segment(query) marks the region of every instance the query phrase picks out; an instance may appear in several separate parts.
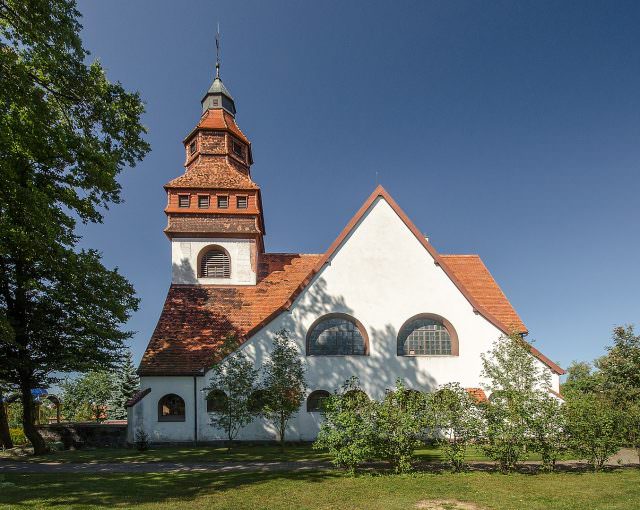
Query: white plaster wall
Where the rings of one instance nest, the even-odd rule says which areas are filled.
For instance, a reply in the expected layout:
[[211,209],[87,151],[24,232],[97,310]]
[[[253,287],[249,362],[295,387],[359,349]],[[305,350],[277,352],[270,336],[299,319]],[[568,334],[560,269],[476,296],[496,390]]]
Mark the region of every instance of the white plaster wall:
[[[241,349],[259,366],[271,348],[271,340],[275,332],[283,328],[288,329],[306,363],[309,392],[320,389],[332,392],[351,376],[358,376],[365,392],[372,398],[378,399],[401,378],[408,387],[429,392],[443,383],[458,382],[464,387],[482,387],[480,353],[486,352],[502,332],[480,315],[474,313],[473,308],[384,199],[379,197],[328,263],[295,301],[288,312],[283,313],[251,338]],[[348,313],[360,321],[368,332],[370,350],[368,356],[305,356],[306,335],[310,326],[318,317],[332,312]],[[459,356],[397,357],[396,339],[398,332],[406,320],[420,313],[436,313],[450,321],[457,333],[459,341]],[[321,420],[319,413],[308,413],[304,402],[301,410],[291,421],[287,438],[293,440],[314,440]],[[262,420],[257,420],[241,432],[240,439],[275,439],[274,429]],[[158,437],[188,437],[194,426],[169,423],[158,424]],[[161,395],[156,390],[156,384],[169,392],[174,391],[177,378],[145,378],[145,383],[154,384],[154,390],[143,401],[150,400],[156,406]],[[223,439],[225,435],[209,426],[206,411],[199,414],[199,440]],[[204,393],[198,391],[199,409],[205,410]],[[209,373],[199,379],[200,389],[209,384]],[[558,375],[553,375],[553,387],[558,390]]]
[[[173,238],[171,242],[172,252],[172,283],[185,284],[192,284],[196,283],[205,284],[240,285],[256,285],[256,272],[251,263],[251,254],[255,246],[254,240],[246,239],[218,238]],[[213,245],[223,247],[228,253],[231,260],[231,278],[198,278],[197,264],[199,252]]]

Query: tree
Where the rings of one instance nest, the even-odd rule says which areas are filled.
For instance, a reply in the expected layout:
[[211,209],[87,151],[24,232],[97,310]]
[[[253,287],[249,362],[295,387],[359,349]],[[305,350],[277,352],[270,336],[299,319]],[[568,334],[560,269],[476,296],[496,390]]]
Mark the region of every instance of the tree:
[[8,419],[7,406],[5,401],[7,389],[0,381],[0,447],[7,449],[13,448],[13,442],[11,438],[9,427]]
[[380,402],[372,402],[374,413],[375,432],[376,436],[375,447],[377,451],[376,456],[390,461],[396,472],[406,472],[411,470],[414,457],[414,450],[423,444],[422,438],[426,427],[426,400],[425,395],[417,391],[407,389],[399,378],[393,390],[387,390],[384,399]]
[[601,390],[602,385],[601,374],[596,371],[594,372],[591,364],[586,362],[579,362],[573,361],[567,370],[567,375],[565,381],[562,385],[561,389],[564,396],[573,393],[590,393]]
[[568,395],[564,407],[570,448],[583,458],[587,459],[595,471],[601,468],[609,457],[618,451],[621,445],[621,439],[623,432],[623,415],[612,403],[609,397],[604,392],[590,394],[572,393]]
[[547,471],[553,471],[556,463],[562,453],[567,450],[568,440],[566,426],[561,401],[549,395],[540,395],[533,403],[532,411],[528,417],[528,433],[531,449],[541,455],[543,469]]
[[300,406],[303,402],[307,387],[305,377],[305,370],[298,350],[289,337],[287,331],[283,329],[277,333],[273,341],[273,347],[264,365],[264,389],[267,395],[266,404],[262,411],[263,415],[273,422],[277,429],[281,448],[284,448],[285,435],[287,424],[291,417],[299,411]]
[[596,365],[599,369],[602,390],[606,392],[614,405],[622,414],[624,429],[623,435],[626,443],[636,449],[640,460],[640,335],[636,335],[632,325],[614,327],[613,334],[613,345],[607,348],[607,354],[596,361]]
[[430,427],[437,435],[437,440],[441,448],[446,462],[451,466],[454,471],[461,471],[464,467],[467,446],[481,435],[483,428],[482,416],[474,398],[457,383],[450,383],[442,386],[435,392],[429,395],[429,417],[428,422]]
[[78,11],[73,0],[1,0],[0,5],[0,67],[2,74],[0,99],[0,282],[0,379],[18,386],[23,406],[23,428],[37,455],[47,451],[46,444],[35,427],[34,404],[31,390],[55,382],[54,373],[84,372],[93,369],[107,369],[117,362],[129,333],[120,329],[138,303],[131,285],[118,271],[105,268],[96,250],[79,250],[76,222],[101,222],[103,208],[120,201],[120,187],[117,178],[126,165],[134,166],[150,149],[142,137],[146,130],[139,121],[144,109],[138,94],[125,91],[121,84],[109,82],[99,62],[87,63],[88,52],[82,46]]
[[251,404],[253,393],[257,390],[258,370],[253,369],[253,364],[241,350],[230,355],[222,362],[216,364],[213,368],[209,386],[204,389],[209,396],[216,399],[215,411],[210,412],[211,425],[224,430],[227,435],[230,450],[233,441],[243,427],[250,423],[256,414],[256,411]]
[[73,379],[66,379],[62,382],[61,387],[63,392],[62,397],[63,412],[66,419],[77,421],[94,420],[98,423],[106,418],[108,406],[112,400],[115,387],[113,372],[99,371],[90,371]]
[[115,381],[113,394],[109,406],[109,419],[120,420],[127,419],[127,411],[126,404],[134,395],[138,389],[140,381],[134,365],[131,350],[128,350],[125,356],[124,361],[115,374]]
[[324,419],[316,440],[313,445],[314,449],[327,449],[332,457],[332,462],[337,466],[346,467],[352,474],[360,464],[375,457],[377,453],[377,438],[374,426],[374,406],[367,396],[361,389],[357,377],[352,377],[345,382],[340,390],[323,400],[322,412]]
[[483,367],[482,376],[487,379],[486,389],[491,391],[490,400],[483,405],[487,428],[487,442],[485,449],[486,454],[498,462],[502,471],[507,472],[515,468],[526,452],[528,442],[530,435],[529,425],[532,417],[536,410],[536,403],[548,395],[551,384],[550,375],[531,354],[529,347],[518,334],[500,337],[489,352],[481,355]]

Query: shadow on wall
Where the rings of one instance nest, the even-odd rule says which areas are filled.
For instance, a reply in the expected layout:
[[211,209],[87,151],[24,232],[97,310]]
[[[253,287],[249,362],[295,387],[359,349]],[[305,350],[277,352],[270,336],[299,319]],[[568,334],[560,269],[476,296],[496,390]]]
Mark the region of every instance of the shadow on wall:
[[173,263],[172,266],[172,280],[177,283],[186,284],[193,284],[197,283],[197,278],[193,268],[190,263],[188,258],[183,258],[179,264]]
[[[329,313],[343,313],[359,320],[343,296],[333,296],[327,292],[327,282],[322,278],[317,278],[296,304],[294,313],[303,320],[298,320],[290,313],[285,316],[283,325],[291,334],[292,338],[298,341],[306,360],[308,378],[318,382],[310,384],[308,391],[323,389],[332,392],[341,387],[347,378],[356,375],[371,398],[380,399],[384,396],[384,390],[394,388],[397,378],[401,378],[406,386],[421,391],[433,391],[438,384],[433,377],[417,370],[417,358],[397,356],[397,331],[390,323],[381,329],[376,329],[364,324],[369,336],[369,356],[306,356],[306,339],[307,333],[306,325]],[[262,363],[267,352],[256,353],[258,363]]]

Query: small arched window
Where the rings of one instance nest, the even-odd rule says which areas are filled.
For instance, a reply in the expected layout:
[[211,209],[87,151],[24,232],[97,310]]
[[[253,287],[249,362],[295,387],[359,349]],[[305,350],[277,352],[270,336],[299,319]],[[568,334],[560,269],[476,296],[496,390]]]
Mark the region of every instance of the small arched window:
[[207,412],[221,412],[225,410],[227,402],[227,397],[224,391],[215,389],[210,391],[207,395],[206,399],[207,405]]
[[317,320],[310,328],[307,337],[307,355],[364,355],[368,354],[368,343],[365,330],[362,325],[353,318],[345,314],[329,314]]
[[325,390],[315,390],[308,396],[307,401],[307,412],[320,412],[324,409],[322,407],[325,400],[330,397],[330,393]]
[[168,394],[161,398],[158,403],[158,421],[185,421],[185,405],[184,401],[180,396],[173,394]]
[[248,403],[248,407],[251,412],[255,414],[260,414],[263,410],[267,402],[268,396],[268,392],[265,390],[256,390],[249,396]]
[[458,345],[457,336],[449,322],[438,316],[428,315],[420,315],[409,320],[402,327],[398,335],[397,352],[398,356],[419,356],[458,355]]
[[214,247],[208,249],[201,257],[199,266],[200,272],[200,277],[205,278],[231,278],[231,269],[230,258],[227,252],[223,249],[219,247]]

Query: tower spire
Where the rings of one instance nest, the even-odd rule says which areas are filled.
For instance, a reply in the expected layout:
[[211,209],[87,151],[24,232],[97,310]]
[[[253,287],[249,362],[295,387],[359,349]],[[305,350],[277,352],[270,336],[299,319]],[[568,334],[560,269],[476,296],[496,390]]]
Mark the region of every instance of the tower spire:
[[235,116],[236,112],[235,105],[233,98],[222,82],[220,75],[221,57],[220,30],[218,22],[215,40],[216,46],[216,72],[214,80],[201,102],[203,115],[207,110],[214,109],[222,109]]
[[218,21],[217,26],[217,31],[215,40],[216,44],[216,79],[219,79],[220,61],[220,25]]

